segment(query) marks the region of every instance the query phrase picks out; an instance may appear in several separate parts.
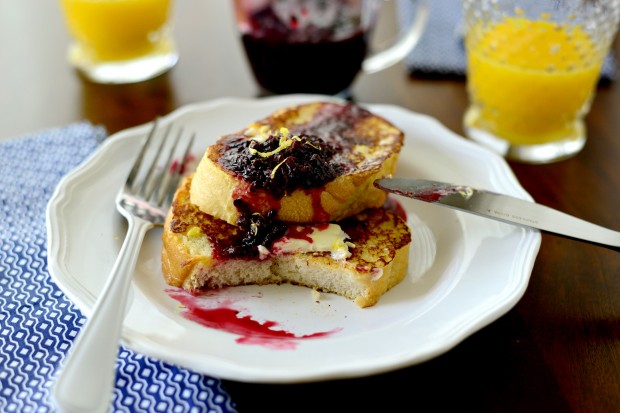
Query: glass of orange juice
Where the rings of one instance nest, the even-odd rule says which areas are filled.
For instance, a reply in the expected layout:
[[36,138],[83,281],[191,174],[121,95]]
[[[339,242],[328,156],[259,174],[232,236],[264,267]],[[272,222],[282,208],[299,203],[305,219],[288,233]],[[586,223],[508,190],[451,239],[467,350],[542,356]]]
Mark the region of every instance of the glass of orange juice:
[[175,65],[178,59],[178,54],[171,34],[173,0],[60,0],[69,32],[73,39],[68,52],[69,61],[90,80],[100,83],[133,83],[153,78],[165,72]]
[[467,87],[470,103],[464,117],[464,126],[467,136],[510,159],[531,163],[547,163],[571,157],[582,149],[586,141],[585,117],[593,100],[602,65],[615,35],[620,19],[620,0],[464,0],[464,18],[466,29],[465,43],[467,54]]

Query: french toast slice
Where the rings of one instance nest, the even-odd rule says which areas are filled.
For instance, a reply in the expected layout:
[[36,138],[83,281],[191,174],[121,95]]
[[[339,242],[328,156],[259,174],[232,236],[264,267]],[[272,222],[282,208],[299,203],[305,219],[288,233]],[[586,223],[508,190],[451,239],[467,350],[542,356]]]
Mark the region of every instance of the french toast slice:
[[[388,208],[371,208],[336,223],[347,237],[344,242],[336,237],[328,251],[283,250],[278,247],[284,241],[307,237],[309,228],[317,228],[320,232],[326,225],[317,227],[306,225],[286,224],[276,237],[269,239],[269,231],[266,238],[268,247],[262,246],[247,248],[246,237],[242,228],[228,223],[203,212],[190,202],[190,187],[193,179],[191,174],[183,180],[176,193],[175,198],[167,216],[163,231],[162,266],[164,276],[168,284],[193,292],[203,289],[215,289],[234,286],[290,283],[346,297],[362,308],[376,304],[382,295],[405,278],[408,264],[411,235],[408,226],[399,214]],[[285,225],[274,220],[271,225]]]
[[221,136],[216,143],[208,148],[198,165],[190,192],[192,201],[202,211],[236,226],[242,211],[263,214],[271,210],[277,210],[276,220],[293,223],[312,223],[337,221],[356,214],[368,208],[379,208],[386,200],[387,194],[373,186],[373,180],[393,174],[404,137],[403,133],[388,121],[352,103],[315,102],[293,107],[284,108],[236,133]]

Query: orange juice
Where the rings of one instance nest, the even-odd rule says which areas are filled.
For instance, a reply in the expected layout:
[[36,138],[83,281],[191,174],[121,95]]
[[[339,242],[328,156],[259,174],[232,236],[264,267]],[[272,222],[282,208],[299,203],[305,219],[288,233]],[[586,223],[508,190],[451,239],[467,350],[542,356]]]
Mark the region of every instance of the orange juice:
[[536,145],[556,141],[582,138],[585,132],[582,119],[588,109],[599,74],[604,54],[579,25],[560,24],[545,20],[530,20],[520,17],[508,17],[500,22],[485,28],[474,26],[467,33],[466,44],[468,51],[468,90],[472,104],[465,117],[465,127],[483,130],[513,145]]
[[95,58],[101,60],[125,60],[153,53],[157,47],[162,47],[160,43],[169,18],[171,0],[61,0],[69,30],[77,41]]

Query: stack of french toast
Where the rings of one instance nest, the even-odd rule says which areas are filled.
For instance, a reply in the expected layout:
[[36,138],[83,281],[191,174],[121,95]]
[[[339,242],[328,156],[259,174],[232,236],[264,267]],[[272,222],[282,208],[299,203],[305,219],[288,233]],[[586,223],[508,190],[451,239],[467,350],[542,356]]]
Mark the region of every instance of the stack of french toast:
[[289,283],[307,287],[319,292],[336,294],[354,301],[360,308],[375,305],[383,294],[403,280],[407,271],[411,235],[401,208],[394,208],[386,193],[372,186],[375,180],[394,174],[404,135],[393,124],[356,104],[320,101],[282,109],[234,133],[222,136],[206,150],[195,171],[186,176],[179,186],[166,220],[163,233],[162,268],[168,284],[196,293],[202,290],[244,285],[260,285]]

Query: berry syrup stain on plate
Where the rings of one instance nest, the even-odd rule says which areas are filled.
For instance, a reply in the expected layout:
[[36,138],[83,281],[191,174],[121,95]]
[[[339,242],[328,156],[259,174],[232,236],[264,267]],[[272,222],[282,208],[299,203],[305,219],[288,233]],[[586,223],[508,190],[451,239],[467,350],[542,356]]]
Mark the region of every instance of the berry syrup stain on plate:
[[240,315],[241,311],[232,307],[232,301],[217,302],[217,307],[205,307],[205,296],[195,296],[181,289],[166,289],[167,294],[184,306],[186,310],[181,314],[187,319],[207,327],[234,334],[239,336],[235,341],[240,344],[255,345],[261,345],[274,350],[294,350],[301,340],[324,338],[341,330],[339,329],[329,331],[312,333],[298,336],[289,331],[273,328],[279,325],[276,321],[267,321],[259,322],[250,315]]

